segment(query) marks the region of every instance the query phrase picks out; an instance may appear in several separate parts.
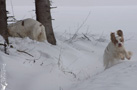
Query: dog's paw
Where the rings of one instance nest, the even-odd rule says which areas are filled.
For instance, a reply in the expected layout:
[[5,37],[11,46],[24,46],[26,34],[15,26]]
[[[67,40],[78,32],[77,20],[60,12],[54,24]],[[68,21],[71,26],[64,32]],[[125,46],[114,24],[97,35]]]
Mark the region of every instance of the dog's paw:
[[129,61],[131,58],[131,56],[127,55],[126,57]]
[[125,60],[125,56],[122,54],[118,54],[120,55],[120,59],[123,60]]
[[127,57],[128,60],[132,59],[130,58],[132,57]]
[[124,56],[123,58],[122,56],[121,60],[125,60]]
[[127,57],[125,57],[129,60],[130,60],[132,55],[133,55],[131,51],[128,51],[127,53]]

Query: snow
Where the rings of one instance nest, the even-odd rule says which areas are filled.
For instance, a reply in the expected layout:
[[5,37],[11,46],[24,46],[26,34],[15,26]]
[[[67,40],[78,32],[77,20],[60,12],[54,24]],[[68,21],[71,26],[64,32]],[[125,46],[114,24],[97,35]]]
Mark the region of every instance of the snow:
[[132,61],[130,62],[125,62],[112,67],[112,68],[109,69],[97,75],[95,75],[97,76],[93,78],[86,81],[78,86],[77,85],[77,89],[76,88],[74,89],[70,89],[72,90],[135,90],[137,87],[136,85],[137,81],[136,82],[137,75],[136,77],[137,71],[136,72],[137,67],[137,63]]
[[[137,14],[136,11],[137,7],[133,6],[134,7],[59,7],[52,11],[52,17],[56,19],[53,23],[54,30],[57,42],[56,46],[51,45],[47,41],[43,42],[39,42],[32,40],[27,37],[22,39],[23,38],[14,38],[10,37],[9,40],[13,48],[8,47],[9,55],[4,54],[3,48],[4,47],[0,46],[0,64],[2,69],[2,64],[6,63],[6,81],[8,85],[5,90],[137,90],[136,82],[137,83],[136,77],[137,79],[137,62],[136,49],[137,41],[136,37],[137,33],[136,28],[137,30],[137,17],[136,19]],[[130,60],[126,60],[122,61],[118,64],[104,71],[102,56],[105,48],[110,40],[110,36],[109,38],[110,33],[115,31],[118,29],[122,29],[124,33],[125,41],[125,45],[126,49],[133,52],[133,56]],[[28,12],[35,8],[30,6],[24,7],[14,6],[15,14],[17,19],[30,18],[35,18],[34,12]],[[2,37],[0,37],[0,43],[4,42]],[[82,25],[82,26],[79,30],[78,28]],[[88,19],[86,20],[87,15]],[[23,51],[25,52],[18,52]]]

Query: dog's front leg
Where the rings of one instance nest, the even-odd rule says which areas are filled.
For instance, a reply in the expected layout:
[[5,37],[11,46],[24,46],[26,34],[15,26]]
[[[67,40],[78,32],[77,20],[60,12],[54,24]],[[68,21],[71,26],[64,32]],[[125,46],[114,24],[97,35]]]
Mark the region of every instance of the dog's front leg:
[[125,49],[125,56],[129,61],[131,59],[132,53],[131,51],[126,51]]

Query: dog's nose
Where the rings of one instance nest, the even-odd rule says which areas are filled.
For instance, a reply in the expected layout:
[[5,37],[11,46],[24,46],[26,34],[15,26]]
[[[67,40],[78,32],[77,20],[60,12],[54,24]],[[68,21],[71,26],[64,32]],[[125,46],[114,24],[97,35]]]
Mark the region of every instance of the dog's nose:
[[120,47],[123,45],[120,43],[117,45]]

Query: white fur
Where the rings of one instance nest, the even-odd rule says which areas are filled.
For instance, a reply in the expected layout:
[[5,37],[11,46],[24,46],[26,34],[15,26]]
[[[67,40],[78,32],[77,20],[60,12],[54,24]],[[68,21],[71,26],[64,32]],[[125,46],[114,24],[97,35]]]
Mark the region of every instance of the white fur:
[[36,40],[42,42],[48,39],[46,37],[45,27],[39,22],[33,19],[24,19],[26,20],[22,20],[15,23],[13,23],[9,25],[8,26],[8,32],[10,36],[15,37],[22,37],[20,38],[29,37],[31,39]]
[[[122,45],[122,47],[118,47],[118,45],[116,45],[111,41],[106,48],[104,52],[103,60],[105,68],[106,69],[116,64],[121,60],[119,59],[124,60],[126,57],[129,61],[130,60],[132,53],[130,51],[126,51],[126,49],[124,47],[124,43],[120,42],[119,42],[121,40],[118,40],[118,44],[119,43],[123,44]],[[116,39],[120,39],[118,38],[120,37],[116,37]]]

